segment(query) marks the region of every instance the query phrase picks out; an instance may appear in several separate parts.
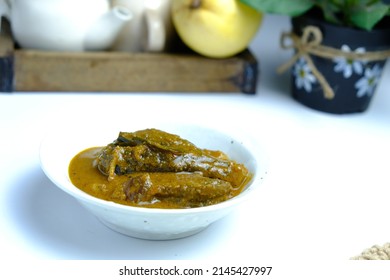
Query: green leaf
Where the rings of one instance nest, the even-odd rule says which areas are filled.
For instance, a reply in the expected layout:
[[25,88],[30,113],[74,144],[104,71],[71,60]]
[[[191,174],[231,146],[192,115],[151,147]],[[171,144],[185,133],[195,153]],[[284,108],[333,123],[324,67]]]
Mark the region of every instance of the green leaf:
[[337,24],[341,24],[341,21],[339,17],[340,11],[341,13],[344,7],[345,9],[345,1],[340,0],[338,1],[319,0],[315,0],[317,8],[318,7],[322,10],[325,20],[329,22]]
[[288,15],[292,17],[298,16],[303,14],[315,7],[321,10],[326,21],[336,24],[347,26],[351,26],[367,30],[373,29],[376,24],[386,16],[390,16],[390,5],[381,0],[239,0],[239,1],[265,13]]
[[350,15],[349,19],[354,26],[367,30],[372,30],[375,25],[385,16],[388,15],[390,10],[388,5],[387,5],[380,2],[366,7],[359,7],[350,11]]
[[239,0],[242,2],[256,9],[265,13],[278,14],[286,15],[291,16],[297,16],[302,14],[312,8],[314,4],[313,0],[297,0],[293,1],[289,0]]

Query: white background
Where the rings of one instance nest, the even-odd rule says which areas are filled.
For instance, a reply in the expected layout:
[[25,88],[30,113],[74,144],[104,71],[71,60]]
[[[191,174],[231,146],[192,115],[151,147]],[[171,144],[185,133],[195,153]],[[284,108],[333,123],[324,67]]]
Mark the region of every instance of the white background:
[[[0,228],[0,256],[12,263],[41,259],[70,260],[90,259],[163,260],[201,260],[214,263],[256,260],[260,263],[316,261],[322,263],[347,260],[375,244],[382,245],[390,240],[389,204],[390,190],[389,166],[390,162],[390,64],[386,69],[376,95],[368,111],[360,114],[334,115],[314,111],[294,101],[289,94],[290,82],[289,74],[277,75],[275,68],[290,58],[291,52],[279,49],[279,34],[291,28],[286,17],[267,16],[261,29],[250,47],[260,63],[260,75],[257,95],[252,96],[243,94],[157,94],[133,93],[129,94],[33,93],[0,94],[0,146],[2,150],[0,160],[0,205],[1,209]],[[53,128],[61,126],[69,131],[81,121],[106,123],[124,117],[133,122],[140,118],[149,118],[189,120],[248,128],[269,153],[271,164],[268,177],[257,197],[233,213],[195,236],[173,241],[151,241],[134,239],[111,231],[85,210],[73,199],[50,182],[39,167],[39,146],[43,136]]]

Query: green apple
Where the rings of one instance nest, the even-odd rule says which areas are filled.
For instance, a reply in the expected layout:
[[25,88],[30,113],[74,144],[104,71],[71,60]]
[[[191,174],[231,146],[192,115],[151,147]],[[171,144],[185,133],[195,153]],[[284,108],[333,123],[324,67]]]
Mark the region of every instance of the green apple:
[[247,47],[257,32],[261,24],[263,16],[261,13],[238,0],[172,0],[172,20],[177,32],[179,36],[186,45],[194,51],[205,56],[215,58],[224,58],[236,55]]

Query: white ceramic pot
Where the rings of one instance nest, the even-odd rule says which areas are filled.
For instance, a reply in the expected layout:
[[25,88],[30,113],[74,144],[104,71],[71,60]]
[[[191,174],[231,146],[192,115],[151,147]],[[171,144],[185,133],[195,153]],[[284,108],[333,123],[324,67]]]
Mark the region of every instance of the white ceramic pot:
[[116,6],[111,9],[110,0],[0,0],[0,15],[9,19],[13,35],[16,41],[22,48],[39,49],[61,51],[71,51],[100,50],[108,48],[112,45],[125,23],[131,19],[131,14],[128,9],[122,6]]

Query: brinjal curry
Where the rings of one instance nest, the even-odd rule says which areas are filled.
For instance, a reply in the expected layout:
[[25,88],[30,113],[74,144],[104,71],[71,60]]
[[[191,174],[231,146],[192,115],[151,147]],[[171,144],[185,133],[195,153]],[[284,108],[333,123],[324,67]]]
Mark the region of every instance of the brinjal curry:
[[134,206],[160,208],[188,208],[205,206],[215,204],[231,198],[239,194],[251,178],[251,174],[245,166],[232,160],[223,152],[199,148],[190,142],[176,135],[155,129],[147,129],[134,132],[120,132],[116,140],[106,146],[86,149],[75,156],[69,164],[69,173],[72,183],[85,192],[98,198],[122,204]]

